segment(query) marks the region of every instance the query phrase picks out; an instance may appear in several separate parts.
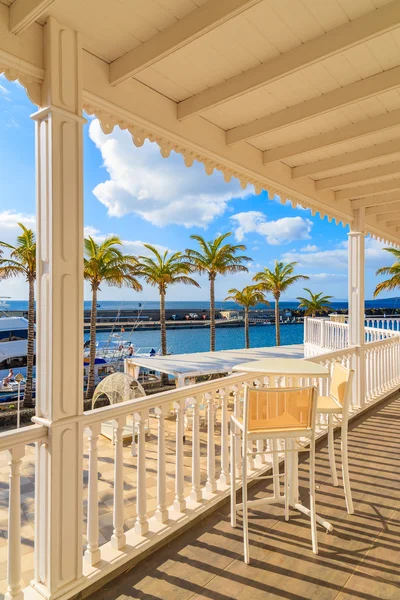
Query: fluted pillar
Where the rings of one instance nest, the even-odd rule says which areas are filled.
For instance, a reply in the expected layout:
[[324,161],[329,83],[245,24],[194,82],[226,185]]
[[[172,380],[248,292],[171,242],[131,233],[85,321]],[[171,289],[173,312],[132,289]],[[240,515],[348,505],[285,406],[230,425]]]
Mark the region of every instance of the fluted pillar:
[[363,406],[365,399],[365,379],[366,375],[365,362],[365,326],[364,328],[365,306],[364,274],[365,268],[365,230],[364,225],[365,209],[361,208],[353,211],[353,217],[354,217],[349,235],[348,246],[348,299],[349,305],[348,309],[349,319],[349,346],[356,346],[356,352],[352,359],[351,367],[355,372],[353,392],[354,399],[352,404],[356,406]]
[[35,551],[35,571],[32,585],[46,599],[58,598],[75,588],[82,576],[82,534],[83,514],[82,483],[83,461],[83,433],[78,420],[83,408],[83,240],[82,131],[84,120],[82,116],[81,42],[79,33],[49,17],[43,31],[45,75],[42,91],[41,109],[31,117],[35,120],[36,140],[37,217],[37,370],[36,421],[49,428],[48,441],[37,444],[36,461]]

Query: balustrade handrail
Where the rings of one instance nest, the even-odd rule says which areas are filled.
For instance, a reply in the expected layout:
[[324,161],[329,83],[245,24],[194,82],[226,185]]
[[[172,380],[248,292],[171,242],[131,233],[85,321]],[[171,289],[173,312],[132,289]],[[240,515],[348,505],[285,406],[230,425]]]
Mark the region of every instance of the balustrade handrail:
[[48,433],[47,427],[40,425],[32,425],[18,429],[5,431],[0,433],[0,451],[8,450],[18,445],[24,445],[42,440],[47,437]]
[[304,360],[308,360],[314,362],[318,362],[321,360],[328,360],[345,357],[352,356],[357,348],[357,346],[347,346],[345,348],[328,352],[304,359]]
[[184,387],[157,393],[138,399],[129,400],[117,405],[110,405],[83,412],[82,419],[87,425],[102,422],[120,416],[125,416],[152,408],[156,406],[161,406],[174,402],[178,402],[200,394],[205,394],[216,390],[221,387],[227,387],[242,383],[245,380],[258,378],[245,373],[239,373],[205,382],[192,384]]

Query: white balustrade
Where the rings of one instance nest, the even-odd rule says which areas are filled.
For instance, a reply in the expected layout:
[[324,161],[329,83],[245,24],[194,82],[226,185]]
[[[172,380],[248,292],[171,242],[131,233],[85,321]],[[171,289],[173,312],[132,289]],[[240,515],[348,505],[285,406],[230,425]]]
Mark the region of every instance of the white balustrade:
[[[80,418],[81,432],[88,434],[88,476],[87,543],[83,563],[83,576],[100,578],[103,569],[117,569],[130,556],[138,556],[144,547],[148,548],[189,523],[193,517],[207,510],[222,498],[227,497],[232,483],[230,475],[235,476],[236,486],[240,487],[240,451],[236,456],[236,464],[231,472],[229,461],[229,416],[232,412],[242,418],[244,388],[248,385],[275,385],[279,383],[264,377],[256,381],[253,375],[236,374],[227,377],[85,412]],[[25,441],[38,441],[37,459],[40,467],[40,448],[47,443],[47,428],[38,425],[17,431],[17,436],[8,432],[0,435],[0,451],[8,450],[10,458],[10,482],[8,580],[7,600],[21,600],[21,576],[19,476],[19,466]],[[350,415],[355,415],[367,404],[378,401],[397,389],[400,384],[400,335],[384,337],[378,332],[379,339],[365,344],[365,400],[358,406],[352,397]],[[109,539],[99,543],[98,479],[98,440],[102,423],[114,422],[114,480],[113,531]],[[136,472],[136,520],[128,529],[124,516],[124,459]],[[351,365],[358,347],[352,346],[315,356],[311,360],[324,365],[331,370],[337,361],[347,367]],[[262,458],[252,461],[252,469],[256,474],[270,468],[272,459],[278,469],[279,456],[267,454],[272,446],[262,442],[256,447]],[[123,436],[132,431],[131,427],[124,429],[127,418],[133,414],[136,426],[137,438],[137,457],[131,457],[129,446],[123,449]],[[150,512],[147,497],[148,480],[155,477],[145,465],[151,455],[156,462],[156,503]],[[207,456],[202,460],[200,450],[200,409],[205,403],[207,408],[207,428],[206,432]],[[283,383],[294,385],[316,384],[320,394],[327,394],[330,379],[311,379],[302,377]],[[167,471],[167,455],[171,456],[175,464],[175,490],[173,499],[167,500],[170,490],[166,480],[174,474]],[[329,324],[325,332],[334,329],[335,333],[326,337],[327,343],[342,344],[346,338],[342,333],[343,327],[331,328]],[[46,500],[37,489],[36,516],[47,510]],[[320,418],[318,435],[326,434],[328,422],[325,417]],[[192,417],[191,432],[187,432],[185,443],[184,414]],[[43,572],[42,558],[35,549],[35,570]],[[151,438],[145,439],[145,425],[150,422]],[[206,483],[202,490],[202,469],[206,469]],[[166,420],[167,414],[175,414],[175,423]],[[275,478],[274,484],[277,495],[279,483]],[[220,445],[220,464],[216,449]],[[275,443],[273,447],[278,450],[282,449]],[[142,536],[146,537],[145,547]]]
[[215,418],[214,414],[215,408],[215,403],[213,395],[209,393],[205,394],[205,399],[207,403],[207,479],[205,489],[205,493],[211,494],[215,492],[217,488],[217,485],[215,477]]
[[87,561],[91,566],[95,564],[100,560],[101,556],[99,548],[99,526],[98,503],[98,437],[100,433],[100,424],[96,423],[89,428],[89,434],[88,438],[89,442],[88,480],[87,524],[87,548],[85,552],[85,557]]
[[113,533],[111,539],[111,543],[112,547],[119,550],[126,545],[126,537],[124,533],[124,503],[123,488],[124,484],[123,475],[123,430],[126,420],[124,416],[120,416],[114,419],[114,429],[113,433],[114,447],[114,490],[113,513]]
[[137,489],[136,498],[137,516],[135,526],[135,532],[139,535],[143,536],[148,532],[149,528],[147,517],[147,506],[146,471],[146,457],[145,434],[145,421],[148,415],[143,411],[135,413],[134,417],[137,424],[138,437],[137,448]]
[[159,406],[155,408],[155,412],[158,423],[158,441],[157,464],[157,509],[155,515],[158,522],[165,523],[168,519],[168,514],[166,498],[166,467],[165,444],[165,406]]
[[188,399],[192,404],[193,417],[192,422],[192,486],[190,495],[190,499],[194,502],[199,502],[202,498],[200,470],[200,430],[199,407],[199,403],[200,401],[198,396]]
[[[47,439],[47,428],[40,425],[33,425],[24,428],[0,433],[0,452],[5,452],[8,458],[9,476],[8,523],[7,569],[6,574],[7,589],[4,596],[5,600],[24,600],[24,593],[22,589],[21,568],[22,553],[21,540],[21,464],[25,454],[25,445],[36,442],[38,449]],[[38,495],[39,490],[35,488],[35,505],[37,509],[39,500]],[[37,569],[37,557],[35,556],[35,566]],[[35,527],[37,512],[35,508]],[[35,476],[37,464],[35,461]]]
[[228,396],[224,388],[220,388],[219,393],[221,404],[221,471],[218,484],[220,489],[225,489],[229,484],[230,480],[229,457],[229,437],[228,418],[229,420],[228,411]]
[[175,499],[173,505],[174,510],[179,513],[185,511],[186,507],[186,503],[184,495],[184,451],[183,447],[184,427],[184,416],[185,400],[182,399],[177,402],[174,402],[174,406],[176,417],[176,445],[175,468]]

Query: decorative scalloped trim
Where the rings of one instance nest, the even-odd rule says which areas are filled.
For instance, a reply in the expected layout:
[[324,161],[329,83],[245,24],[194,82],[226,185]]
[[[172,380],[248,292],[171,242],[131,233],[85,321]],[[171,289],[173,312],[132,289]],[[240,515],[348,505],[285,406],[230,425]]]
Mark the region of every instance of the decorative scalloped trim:
[[269,199],[279,195],[281,203],[285,204],[288,200],[294,209],[298,205],[311,211],[312,217],[319,213],[322,220],[326,217],[329,222],[333,220],[344,227],[351,222],[351,217],[345,217],[342,213],[331,208],[330,213],[326,212],[322,206],[304,197],[267,183],[262,180],[250,176],[243,171],[233,169],[226,165],[195,150],[186,147],[180,143],[169,140],[162,136],[138,125],[127,121],[123,118],[119,119],[100,108],[94,106],[92,102],[84,103],[84,109],[87,114],[95,116],[99,121],[103,133],[110,134],[117,125],[123,130],[128,130],[136,147],[141,147],[146,139],[158,144],[162,158],[168,158],[172,151],[182,155],[186,166],[191,167],[195,160],[203,164],[207,175],[211,175],[215,169],[222,173],[227,183],[234,177],[238,179],[243,190],[249,185],[254,185],[255,194],[259,195],[263,190],[267,191]]
[[40,106],[41,104],[42,88],[41,83],[34,78],[20,72],[16,69],[7,67],[0,64],[0,73],[3,73],[8,81],[17,81],[24,87],[29,98],[34,105]]

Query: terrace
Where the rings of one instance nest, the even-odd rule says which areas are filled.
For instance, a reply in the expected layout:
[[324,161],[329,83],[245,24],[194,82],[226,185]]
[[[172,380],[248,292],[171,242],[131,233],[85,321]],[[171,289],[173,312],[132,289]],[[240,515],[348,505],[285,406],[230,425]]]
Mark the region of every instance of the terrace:
[[[208,0],[109,2],[105,0],[0,0],[0,69],[8,79],[18,79],[35,105],[38,215],[37,407],[33,426],[0,434],[3,521],[2,576],[7,600],[67,599],[89,594],[172,538],[170,565],[163,549],[93,597],[114,598],[122,594],[145,598],[228,597],[260,597],[395,598],[399,589],[396,565],[398,490],[397,439],[400,374],[400,339],[397,326],[384,319],[377,328],[364,321],[365,234],[400,246],[399,162],[400,0],[358,0],[314,2],[310,0]],[[351,466],[356,514],[346,515],[341,491],[331,488],[326,471],[326,421],[319,420],[318,504],[336,527],[327,538],[321,533],[321,555],[310,556],[308,530],[297,516],[287,524],[273,508],[260,512],[252,525],[252,545],[258,561],[247,567],[241,561],[241,533],[229,529],[223,504],[229,494],[229,413],[240,413],[243,387],[249,383],[264,384],[265,380],[243,373],[84,413],[82,381],[83,313],[83,184],[82,134],[85,114],[96,115],[105,134],[117,126],[129,131],[137,147],[148,141],[156,143],[165,159],[174,151],[182,155],[187,166],[201,161],[207,174],[221,170],[227,182],[231,177],[293,203],[349,227],[349,323],[308,319],[305,330],[304,355],[330,368],[337,361],[356,370],[351,405]],[[137,443],[124,448],[122,434],[127,419],[133,416],[138,432]],[[114,421],[115,446],[107,445],[100,436],[102,422]],[[260,455],[251,466],[254,474],[270,469],[268,456]],[[325,393],[329,380],[304,380]],[[219,512],[187,530],[189,526],[214,509]],[[265,494],[267,486],[253,488],[253,493]],[[183,442],[186,416],[191,422]],[[144,434],[149,419],[151,435]]]

